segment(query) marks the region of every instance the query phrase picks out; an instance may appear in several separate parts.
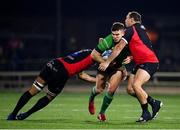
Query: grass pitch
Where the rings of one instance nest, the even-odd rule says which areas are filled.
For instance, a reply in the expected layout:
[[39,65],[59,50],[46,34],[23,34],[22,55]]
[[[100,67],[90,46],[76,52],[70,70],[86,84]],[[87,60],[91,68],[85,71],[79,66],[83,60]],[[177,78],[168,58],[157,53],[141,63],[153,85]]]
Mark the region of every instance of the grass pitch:
[[[101,122],[97,120],[97,115],[99,111],[103,98],[103,94],[96,97],[95,103],[96,105],[96,115],[90,115],[87,110],[89,93],[70,93],[64,92],[57,96],[55,100],[42,110],[37,112],[33,114],[25,120],[21,121],[7,121],[6,119],[8,114],[11,112],[22,93],[20,92],[10,92],[4,91],[6,92],[0,92],[0,129],[180,129],[180,105],[179,98],[180,100],[180,95],[154,95],[152,96],[163,101],[164,105],[160,111],[159,115],[156,120],[153,120],[146,123],[137,123],[135,122],[139,117],[141,113],[141,110],[137,100],[131,97],[126,94],[122,94],[118,93],[116,94],[112,103],[106,112],[107,120],[106,122]],[[44,96],[44,93],[40,93],[31,99],[21,111],[22,112],[26,111],[29,108],[41,97]],[[150,111],[151,109],[150,105],[149,107]]]

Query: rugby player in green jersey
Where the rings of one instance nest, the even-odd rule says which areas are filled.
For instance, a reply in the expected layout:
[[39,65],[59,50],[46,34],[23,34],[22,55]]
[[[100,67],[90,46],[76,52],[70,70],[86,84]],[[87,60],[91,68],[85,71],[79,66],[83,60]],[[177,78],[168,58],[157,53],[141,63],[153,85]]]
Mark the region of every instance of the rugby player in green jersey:
[[[105,121],[106,119],[105,112],[108,107],[112,101],[113,99],[114,94],[119,85],[123,80],[123,78],[127,76],[127,72],[124,65],[123,65],[123,61],[125,61],[124,63],[129,63],[126,58],[129,56],[129,50],[127,46],[123,51],[114,61],[107,70],[103,72],[103,71],[98,70],[98,72],[96,76],[96,86],[94,87],[93,88],[89,98],[89,104],[88,109],[91,115],[95,114],[95,109],[94,100],[97,95],[103,92],[103,91],[107,86],[107,90],[103,99],[102,105],[100,111],[98,115],[98,119],[101,121]],[[104,55],[106,56],[112,54],[107,50],[112,50],[115,45],[119,42],[121,38],[124,34],[124,29],[125,29],[123,24],[119,22],[115,22],[112,26],[111,29],[111,34],[104,38],[100,38],[99,43],[96,48],[92,51],[92,55],[94,59],[95,58],[99,59]]]

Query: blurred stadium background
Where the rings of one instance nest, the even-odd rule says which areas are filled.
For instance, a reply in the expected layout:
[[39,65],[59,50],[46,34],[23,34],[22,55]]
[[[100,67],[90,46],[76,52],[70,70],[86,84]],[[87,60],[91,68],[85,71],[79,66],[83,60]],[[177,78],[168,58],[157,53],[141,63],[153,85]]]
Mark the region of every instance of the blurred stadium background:
[[[25,1],[21,0],[15,1],[5,0],[7,1],[1,1],[0,8],[0,17],[1,15],[0,24],[0,88],[13,88],[15,91],[18,87],[23,88],[30,85],[32,81],[45,62],[52,58],[62,56],[74,51],[84,48],[93,48],[96,46],[99,37],[103,37],[110,33],[110,28],[113,22],[118,21],[123,22],[128,11],[135,10],[142,14],[143,22],[147,29],[155,50],[160,60],[160,69],[159,71],[152,80],[151,86],[161,86],[168,87],[172,86],[177,87],[175,91],[177,94],[180,84],[180,57],[179,53],[180,49],[180,9],[178,6],[177,1],[174,0],[170,2],[161,0],[159,1],[152,0],[147,2],[142,0],[138,1],[121,1],[117,0],[111,1],[98,1],[88,0],[84,1],[80,0],[73,1],[65,0],[35,0]],[[90,73],[95,74],[95,69],[91,68]],[[74,78],[70,80],[70,84],[76,82]],[[77,86],[82,83],[77,82]]]

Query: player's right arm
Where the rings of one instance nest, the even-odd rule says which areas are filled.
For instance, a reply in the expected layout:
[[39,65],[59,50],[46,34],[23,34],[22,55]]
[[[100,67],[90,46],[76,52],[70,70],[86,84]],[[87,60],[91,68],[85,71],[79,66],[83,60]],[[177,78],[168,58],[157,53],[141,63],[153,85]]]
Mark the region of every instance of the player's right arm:
[[99,70],[103,71],[107,70],[106,69],[109,65],[120,53],[124,47],[125,47],[126,43],[125,41],[121,39],[119,43],[117,44],[116,45],[113,50],[111,54],[106,61],[100,64],[99,66]]
[[105,62],[104,61],[104,60],[102,56],[102,53],[107,50],[111,49],[113,45],[113,39],[111,34],[109,35],[103,39],[104,38],[100,38],[99,41],[99,42],[96,48],[92,51],[91,55],[94,60],[99,63]]

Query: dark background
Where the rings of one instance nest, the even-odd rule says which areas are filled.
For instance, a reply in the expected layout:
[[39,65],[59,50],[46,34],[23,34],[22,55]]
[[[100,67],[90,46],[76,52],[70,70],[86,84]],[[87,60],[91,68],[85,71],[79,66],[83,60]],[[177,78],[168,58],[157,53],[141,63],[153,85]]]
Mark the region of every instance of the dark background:
[[153,43],[154,48],[160,60],[160,71],[180,71],[180,17],[180,9],[178,1],[173,0],[169,1],[155,0],[128,0],[124,1],[120,0],[103,1],[93,0],[76,0],[72,1],[68,0],[18,0],[14,1],[7,0],[0,2],[0,71],[9,71],[16,70],[20,71],[29,70],[39,70],[43,64],[50,59],[56,57],[63,56],[73,51],[85,48],[93,48],[97,45],[99,37],[104,37],[110,33],[110,28],[113,22],[118,21],[123,22],[126,16],[129,11],[138,11],[142,16],[143,23],[150,33]]

